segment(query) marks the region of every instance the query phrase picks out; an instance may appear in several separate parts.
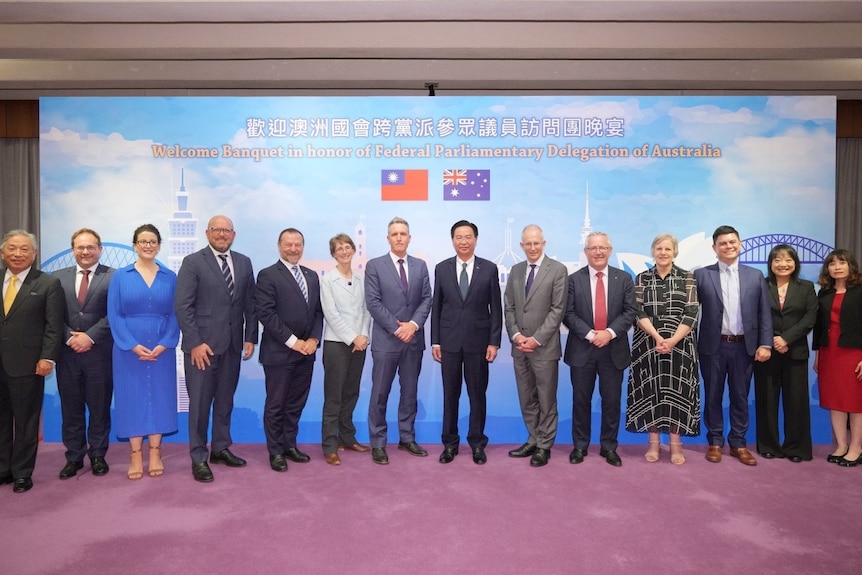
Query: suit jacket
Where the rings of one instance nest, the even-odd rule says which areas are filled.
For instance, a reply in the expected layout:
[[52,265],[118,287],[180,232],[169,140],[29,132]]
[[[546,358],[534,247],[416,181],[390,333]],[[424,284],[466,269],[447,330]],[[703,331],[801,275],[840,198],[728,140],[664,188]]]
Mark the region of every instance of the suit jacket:
[[[739,265],[740,303],[745,343],[748,354],[753,356],[758,347],[772,348],[773,336],[772,316],[769,304],[768,288],[762,274],[757,269],[744,265]],[[698,298],[701,306],[700,321],[698,331],[698,350],[700,354],[713,355],[718,352],[720,342],[723,308],[719,265],[716,263],[694,271],[697,282]]]
[[[564,359],[566,364],[577,367],[585,365],[595,347],[585,337],[594,327],[594,315],[590,273],[590,268],[585,266],[568,277],[568,301],[564,321],[569,330]],[[630,275],[622,270],[609,266],[607,270],[607,309],[608,327],[617,335],[607,346],[615,366],[622,371],[632,362],[627,331],[634,325],[637,318],[637,310],[634,294],[634,284]]]
[[460,268],[456,257],[452,257],[439,263],[435,269],[435,280],[431,318],[431,345],[440,345],[443,351],[463,351],[467,353],[485,353],[489,345],[500,347],[502,328],[502,299],[497,266],[492,261],[475,257],[472,276],[466,298],[462,298],[458,281]]
[[818,302],[813,283],[802,279],[797,279],[789,281],[783,309],[780,305],[777,285],[767,282],[769,292],[774,336],[780,336],[787,342],[789,349],[786,356],[792,359],[805,359],[809,357],[809,350],[807,336],[815,324],[818,308]]
[[182,334],[182,350],[186,352],[203,343],[207,343],[215,354],[222,354],[230,349],[242,354],[243,342],[258,343],[258,323],[255,308],[255,284],[251,261],[244,255],[234,251],[230,252],[233,265],[234,295],[230,295],[219,262],[210,247],[206,247],[184,258],[177,277],[175,301],[175,311]]
[[[18,287],[18,292],[7,315],[0,304],[0,357],[4,369],[12,377],[22,377],[34,375],[37,363],[41,359],[57,361],[63,335],[64,297],[60,281],[55,277],[31,267],[26,279]],[[4,277],[6,269],[0,267],[0,277]]]
[[317,273],[306,267],[300,266],[308,290],[308,301],[303,297],[302,292],[292,273],[281,260],[259,272],[255,289],[255,307],[257,316],[264,328],[259,349],[259,361],[265,365],[284,365],[304,360],[307,357],[291,349],[285,344],[292,335],[300,339],[315,338],[319,343],[322,339],[323,323],[323,315],[320,299],[319,279]]
[[97,347],[110,353],[113,341],[107,316],[107,296],[109,284],[115,270],[100,263],[90,278],[86,297],[82,307],[78,302],[76,284],[77,266],[72,266],[55,271],[53,275],[59,280],[65,295],[64,331],[61,342],[62,346],[71,336],[71,331],[84,331]]
[[[862,284],[847,288],[841,308],[839,319],[840,335],[838,341],[838,347],[862,348]],[[830,316],[836,290],[824,288],[818,293],[818,312],[814,328],[813,349],[817,350],[822,346],[828,346],[829,342]]]
[[325,319],[324,334],[324,341],[337,341],[350,345],[360,334],[370,339],[371,317],[365,304],[364,276],[354,271],[352,281],[348,282],[334,267],[330,272],[326,273],[321,280],[321,303]]
[[[429,315],[432,303],[432,294],[427,266],[424,261],[408,255],[406,261],[408,268],[408,294],[403,292],[398,271],[388,253],[367,262],[365,273],[365,288],[366,304],[373,320],[372,331],[372,351],[383,352],[400,352],[407,344],[412,350],[425,350],[424,324]],[[395,337],[394,333],[398,328],[398,321],[414,321],[419,328],[410,343],[405,344]]]
[[[504,296],[505,324],[510,339],[519,332],[526,337],[534,337],[541,345],[530,356],[541,360],[559,360],[562,354],[560,335],[560,328],[567,304],[567,268],[561,263],[546,256],[535,275],[529,294],[525,296],[525,289],[527,261],[516,263],[510,271]],[[525,355],[513,345],[511,352],[513,357]]]

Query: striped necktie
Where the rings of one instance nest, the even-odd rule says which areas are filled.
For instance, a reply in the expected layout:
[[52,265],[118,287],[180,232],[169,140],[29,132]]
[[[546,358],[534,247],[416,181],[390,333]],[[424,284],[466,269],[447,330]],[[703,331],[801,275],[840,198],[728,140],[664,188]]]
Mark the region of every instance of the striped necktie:
[[233,297],[235,288],[234,280],[233,279],[230,268],[227,261],[227,255],[223,254],[218,256],[221,260],[221,270],[230,296]]
[[298,265],[295,265],[291,267],[295,278],[299,286],[304,298],[307,303],[308,301],[308,293],[306,284],[302,273]]

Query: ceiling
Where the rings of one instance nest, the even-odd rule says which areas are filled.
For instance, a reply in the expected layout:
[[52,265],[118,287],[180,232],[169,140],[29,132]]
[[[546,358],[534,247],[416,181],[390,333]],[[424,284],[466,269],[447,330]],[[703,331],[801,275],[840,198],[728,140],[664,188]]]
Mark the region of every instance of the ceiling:
[[224,1],[0,1],[0,99],[30,99],[54,95],[398,95],[427,93],[425,83],[438,83],[437,94],[834,94],[843,99],[862,99],[862,1],[703,0],[305,0],[250,2]]

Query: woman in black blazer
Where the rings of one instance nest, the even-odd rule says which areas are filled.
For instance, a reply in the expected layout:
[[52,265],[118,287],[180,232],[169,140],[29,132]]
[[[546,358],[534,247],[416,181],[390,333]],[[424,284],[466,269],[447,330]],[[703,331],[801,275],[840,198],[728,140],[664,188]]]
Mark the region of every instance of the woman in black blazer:
[[[779,244],[769,252],[767,281],[773,324],[773,354],[767,362],[754,362],[757,451],[766,459],[785,457],[793,462],[812,460],[812,443],[810,425],[810,407],[808,377],[809,348],[807,338],[815,323],[818,305],[813,283],[799,278],[800,262],[796,250],[788,244]],[[783,405],[784,425],[784,442],[780,443],[778,425],[779,397]]]

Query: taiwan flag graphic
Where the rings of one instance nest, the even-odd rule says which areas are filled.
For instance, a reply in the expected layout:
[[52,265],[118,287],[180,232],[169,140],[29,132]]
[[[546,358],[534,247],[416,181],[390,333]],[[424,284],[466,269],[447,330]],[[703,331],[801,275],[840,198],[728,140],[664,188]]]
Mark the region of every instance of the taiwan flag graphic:
[[428,170],[381,170],[381,201],[428,201]]
[[445,201],[490,201],[490,170],[477,170],[453,169],[443,171],[443,189]]

